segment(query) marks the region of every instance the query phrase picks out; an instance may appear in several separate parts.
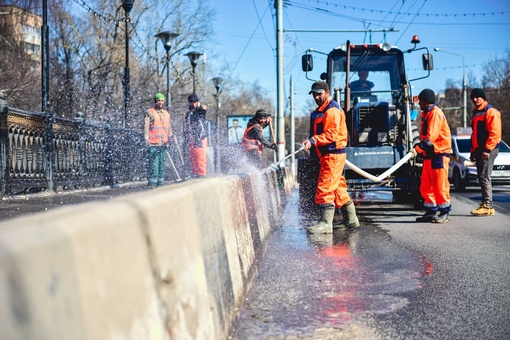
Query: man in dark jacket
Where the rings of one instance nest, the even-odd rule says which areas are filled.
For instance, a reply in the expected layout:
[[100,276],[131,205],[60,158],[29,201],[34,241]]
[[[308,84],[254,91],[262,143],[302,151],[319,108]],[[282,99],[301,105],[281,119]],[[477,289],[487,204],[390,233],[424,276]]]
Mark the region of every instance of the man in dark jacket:
[[271,123],[271,118],[264,109],[259,109],[256,113],[248,122],[243,138],[242,147],[250,162],[258,167],[261,166],[263,147],[267,147],[273,150],[277,149],[277,145],[269,141],[264,136],[263,129]]
[[192,177],[205,177],[207,174],[207,160],[206,156],[207,152],[207,134],[205,117],[206,115],[206,108],[200,104],[198,96],[195,94],[191,94],[188,96],[189,110],[185,118],[183,131],[185,144],[189,147],[189,159],[191,167]]

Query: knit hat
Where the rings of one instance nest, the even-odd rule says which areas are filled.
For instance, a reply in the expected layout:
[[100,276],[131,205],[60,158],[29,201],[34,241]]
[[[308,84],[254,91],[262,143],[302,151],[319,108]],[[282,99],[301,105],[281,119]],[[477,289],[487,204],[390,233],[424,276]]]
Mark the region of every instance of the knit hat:
[[191,93],[188,97],[188,102],[190,103],[195,102],[199,102],[199,100],[198,96],[194,93],[192,95]]
[[267,117],[268,115],[267,111],[264,109],[260,109],[256,111],[255,117],[259,118],[262,117]]
[[421,91],[418,97],[418,99],[428,103],[431,104],[435,103],[435,93],[430,89],[425,89]]
[[158,101],[157,100],[161,99],[165,100],[165,96],[161,93],[156,93],[154,97],[154,101]]
[[312,94],[312,92],[317,93],[322,93],[329,89],[329,87],[327,83],[322,81],[318,81],[314,82],[309,93],[310,94]]
[[482,98],[485,100],[486,100],[486,96],[484,90],[480,88],[476,88],[472,90],[470,94],[470,99],[481,97]]

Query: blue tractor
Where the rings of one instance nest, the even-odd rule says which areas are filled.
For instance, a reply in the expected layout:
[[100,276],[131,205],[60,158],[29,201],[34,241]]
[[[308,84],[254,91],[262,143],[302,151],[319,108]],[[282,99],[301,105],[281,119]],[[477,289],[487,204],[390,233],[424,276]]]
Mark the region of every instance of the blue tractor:
[[[415,45],[413,49],[403,51],[388,43],[380,44],[352,44],[348,41],[327,54],[327,70],[319,76],[328,83],[336,101],[340,104],[346,114],[346,118],[349,135],[348,146],[346,150],[347,162],[344,175],[350,192],[364,192],[374,190],[392,191],[395,203],[411,203],[416,207],[421,207],[421,197],[419,192],[421,168],[420,162],[406,156],[412,147],[419,142],[419,124],[415,120],[419,108],[410,93],[410,82],[407,78],[404,60],[404,54],[424,49],[428,51],[422,55],[422,65],[427,75],[413,80],[427,78],[433,68],[433,60],[427,48],[415,48],[419,40],[415,35],[412,41]],[[311,157],[298,159],[298,181],[300,188],[301,207],[308,210],[312,208],[319,167],[318,160]],[[302,69],[308,74],[313,68],[313,52],[308,51],[302,58]]]

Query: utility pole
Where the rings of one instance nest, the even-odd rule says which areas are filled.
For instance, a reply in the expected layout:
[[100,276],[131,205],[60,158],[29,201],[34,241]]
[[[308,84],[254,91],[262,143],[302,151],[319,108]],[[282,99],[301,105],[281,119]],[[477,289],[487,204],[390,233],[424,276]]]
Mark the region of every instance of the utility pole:
[[290,82],[290,151],[292,155],[291,158],[291,168],[292,178],[296,178],[295,155],[294,156],[295,150],[295,129],[294,106],[294,86],[293,77],[291,73]]
[[283,50],[284,52],[283,43],[283,9],[282,0],[275,0],[277,27],[277,128],[278,161],[285,157],[285,141],[284,108],[284,76],[283,71],[284,67]]
[[45,130],[44,137],[45,167],[45,174],[49,191],[54,191],[53,174],[53,116],[52,112],[48,112],[49,92],[49,29],[47,23],[47,0],[43,0],[43,10],[42,8],[43,19],[41,39],[41,44],[42,80],[42,113],[44,117]]

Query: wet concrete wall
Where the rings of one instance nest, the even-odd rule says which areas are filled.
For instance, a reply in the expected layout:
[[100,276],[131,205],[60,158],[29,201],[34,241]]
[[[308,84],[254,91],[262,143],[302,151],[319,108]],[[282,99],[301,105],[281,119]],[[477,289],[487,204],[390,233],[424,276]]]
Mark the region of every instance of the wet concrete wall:
[[257,262],[264,253],[265,244],[273,229],[279,225],[280,209],[293,183],[289,176],[273,172],[265,174],[223,177],[189,181],[107,201],[82,204],[11,220],[0,224],[0,339],[225,339],[232,328],[247,293],[257,274]]

